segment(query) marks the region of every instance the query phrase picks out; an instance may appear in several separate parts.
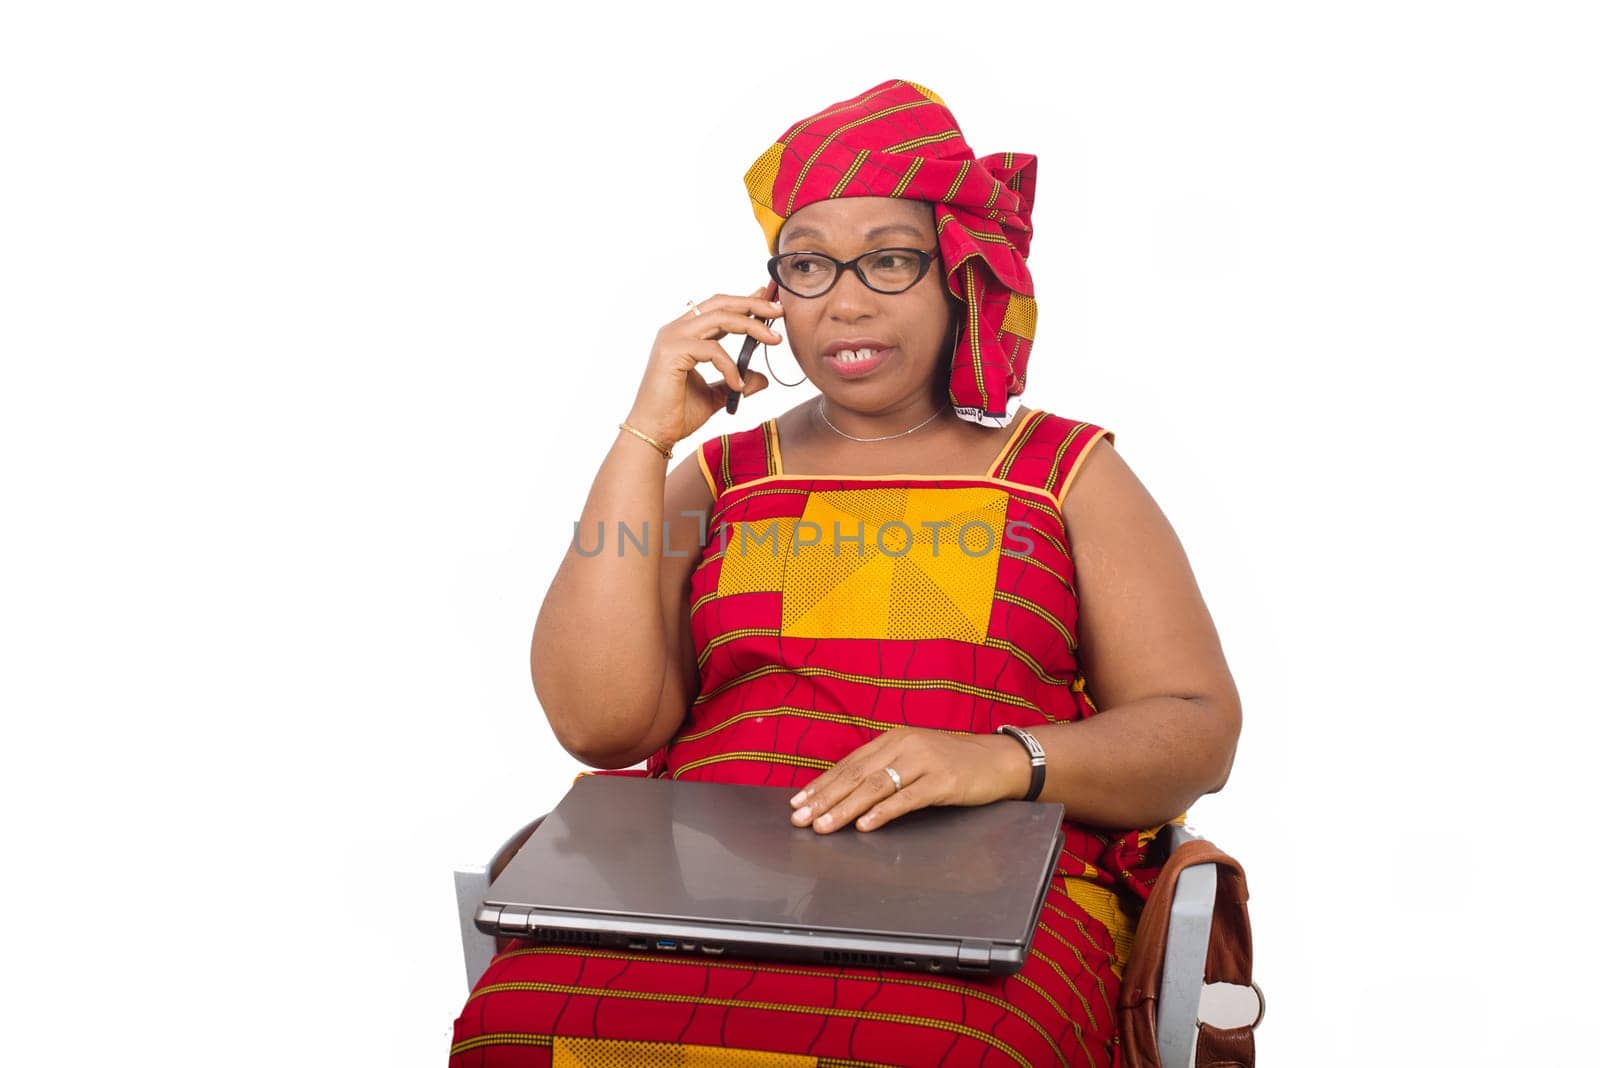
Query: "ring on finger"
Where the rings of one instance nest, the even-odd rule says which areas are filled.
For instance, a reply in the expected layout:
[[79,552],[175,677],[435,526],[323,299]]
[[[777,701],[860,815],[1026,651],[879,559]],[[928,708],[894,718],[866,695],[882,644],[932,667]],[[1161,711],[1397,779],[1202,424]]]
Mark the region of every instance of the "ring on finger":
[[699,316],[703,314],[700,310],[697,302],[691,300],[686,301],[686,305],[692,309],[695,316]]
[[902,787],[902,780],[900,775],[892,766],[886,766],[884,770],[893,783],[895,792],[899,792]]

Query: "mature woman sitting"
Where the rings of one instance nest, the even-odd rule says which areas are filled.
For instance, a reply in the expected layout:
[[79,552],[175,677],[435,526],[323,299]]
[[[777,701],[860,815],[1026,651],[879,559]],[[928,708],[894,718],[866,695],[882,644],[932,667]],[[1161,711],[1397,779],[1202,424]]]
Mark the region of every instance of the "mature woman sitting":
[[[1240,725],[1239,697],[1180,543],[1156,504],[1097,425],[1019,405],[1035,316],[1028,255],[1035,158],[1016,152],[975,159],[948,109],[927,88],[893,79],[795,124],[751,167],[746,183],[767,239],[778,297],[716,295],[659,330],[632,410],[599,470],[570,550],[539,614],[531,655],[536,692],[561,744],[587,765],[674,778],[795,787],[793,822],[821,834],[868,833],[920,807],[1034,798],[1064,805],[1067,837],[1026,965],[1011,977],[971,978],[862,968],[693,958],[516,942],[489,967],[458,1019],[451,1064],[1118,1064],[1116,997],[1138,910],[1158,872],[1148,850],[1156,831],[1227,781]],[[765,389],[766,375],[738,370],[718,341],[732,334],[778,343],[784,324],[794,356],[820,394],[763,424],[712,439],[668,471],[673,446],[702,428],[730,396]],[[618,523],[667,535],[647,551],[578,551]],[[1000,727],[1019,727],[1046,752],[1044,782],[1036,788],[1024,739]],[[703,361],[723,375],[711,386],[693,368]]]

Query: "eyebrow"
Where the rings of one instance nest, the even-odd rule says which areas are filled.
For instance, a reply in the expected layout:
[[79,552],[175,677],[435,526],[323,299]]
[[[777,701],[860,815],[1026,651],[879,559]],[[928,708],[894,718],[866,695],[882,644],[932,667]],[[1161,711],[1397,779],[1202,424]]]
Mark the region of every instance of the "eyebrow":
[[[865,238],[869,241],[875,240],[883,234],[896,231],[904,232],[920,239],[924,232],[911,224],[895,222],[878,226],[866,231]],[[800,226],[784,231],[784,236],[791,239],[808,238],[825,239],[825,235],[813,228],[805,226]]]

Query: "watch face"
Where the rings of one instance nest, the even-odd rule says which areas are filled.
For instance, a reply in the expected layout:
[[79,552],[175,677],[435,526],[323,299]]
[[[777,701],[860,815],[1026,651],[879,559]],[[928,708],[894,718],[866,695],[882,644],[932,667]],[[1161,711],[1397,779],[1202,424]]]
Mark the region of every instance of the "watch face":
[[1042,746],[1033,735],[1024,730],[1013,725],[1004,725],[997,729],[995,733],[1004,733],[1016,739],[1023,744],[1029,755],[1031,765],[1036,768],[1040,768],[1044,766],[1046,754]]

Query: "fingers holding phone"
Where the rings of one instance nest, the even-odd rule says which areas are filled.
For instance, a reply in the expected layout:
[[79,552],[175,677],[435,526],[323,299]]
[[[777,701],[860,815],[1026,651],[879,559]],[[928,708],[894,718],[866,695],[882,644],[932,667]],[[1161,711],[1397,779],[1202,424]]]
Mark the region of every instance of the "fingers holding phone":
[[[783,337],[770,324],[783,314],[781,306],[765,296],[776,288],[771,283],[746,297],[720,294],[698,303],[698,315],[693,307],[659,329],[628,422],[670,445],[698,430],[720,406],[732,412],[739,397],[758,392],[769,384],[765,375],[748,369],[749,354],[757,343],[777,344]],[[732,333],[745,336],[744,367],[740,367],[718,341]],[[708,382],[693,368],[700,363],[710,363],[723,375],[720,382]]]
[[[775,330],[770,330],[770,325],[776,315],[782,315],[781,304],[777,302],[778,290],[776,281],[770,281],[764,289],[763,298],[774,313],[772,317],[765,317],[761,314],[756,314],[769,328],[768,332],[774,337],[781,338]],[[742,376],[746,375],[759,336],[753,333],[746,337],[742,345],[740,355],[736,363],[736,370]],[[724,410],[729,414],[734,414],[738,408],[741,393],[729,391],[726,397]]]

